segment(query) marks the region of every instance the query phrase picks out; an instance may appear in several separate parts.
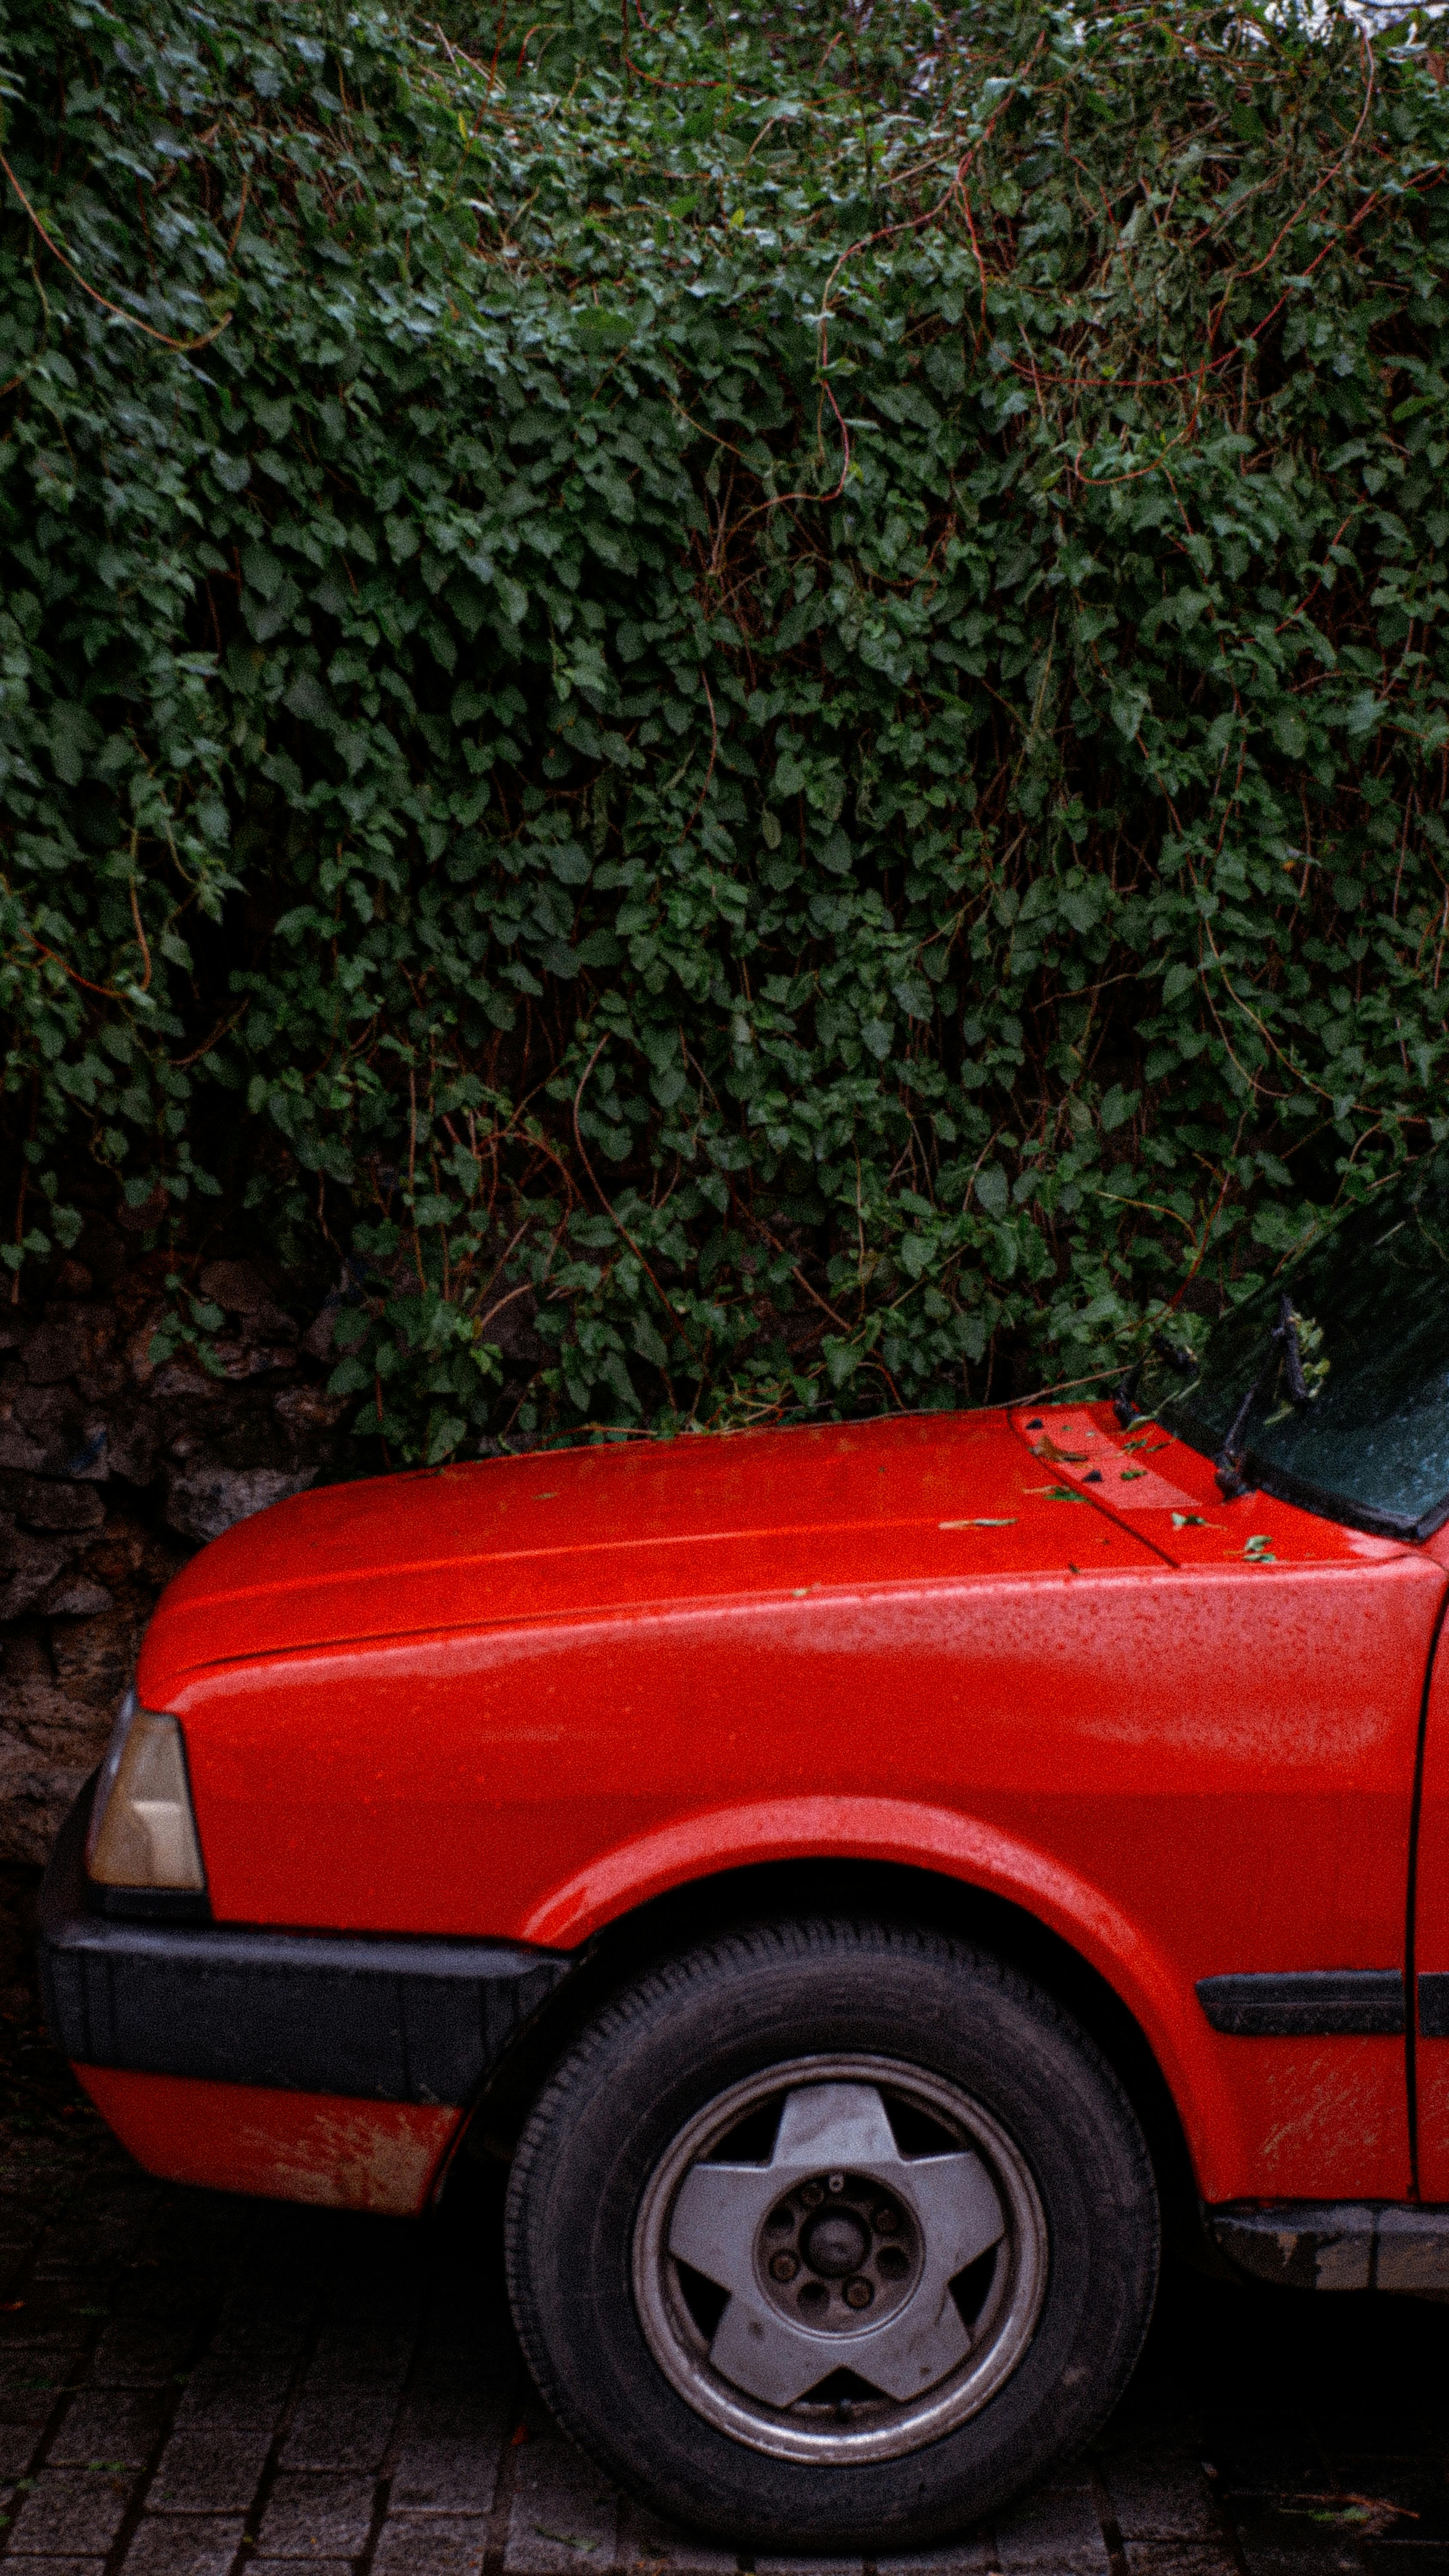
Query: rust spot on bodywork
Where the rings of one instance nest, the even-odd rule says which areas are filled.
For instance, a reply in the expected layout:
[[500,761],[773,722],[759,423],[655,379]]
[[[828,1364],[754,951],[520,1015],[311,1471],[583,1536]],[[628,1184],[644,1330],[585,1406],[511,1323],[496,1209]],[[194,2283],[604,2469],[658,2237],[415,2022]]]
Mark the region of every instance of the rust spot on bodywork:
[[456,2115],[410,2105],[342,2105],[319,2107],[312,2119],[279,2144],[269,2123],[250,2124],[238,2133],[238,2148],[257,2173],[268,2172],[270,2180],[253,2179],[248,2188],[297,2201],[382,2214],[413,2214],[422,2207],[440,2151]]
[[245,2193],[380,2214],[411,2215],[420,2212],[464,2115],[455,2107],[381,2102],[77,2066],[82,2084],[127,2148],[145,2168],[167,2178]]

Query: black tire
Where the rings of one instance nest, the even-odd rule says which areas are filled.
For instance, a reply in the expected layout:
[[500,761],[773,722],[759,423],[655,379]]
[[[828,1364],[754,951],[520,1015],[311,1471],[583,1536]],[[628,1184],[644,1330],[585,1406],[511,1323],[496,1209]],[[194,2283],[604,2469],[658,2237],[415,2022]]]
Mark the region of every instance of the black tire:
[[[1097,2047],[1055,2000],[1005,1964],[934,1933],[878,1923],[806,1922],[740,1930],[652,1971],[615,1997],[557,2065],[530,2115],[514,2161],[505,2222],[509,2291],[520,2340],[541,2392],[568,2433],[621,2485],[662,2512],[732,2543],[810,2550],[903,2548],[951,2534],[1036,2481],[1097,2431],[1127,2385],[1151,2317],[1159,2265],[1159,2209],[1149,2154],[1128,2099]],[[993,2131],[1013,2146],[1046,2226],[1030,2322],[1007,2376],[966,2419],[894,2457],[780,2457],[708,2419],[681,2393],[648,2340],[634,2286],[643,2228],[679,2139],[717,2098],[786,2066],[814,2105],[824,2098],[800,2063],[842,2064],[883,2061],[978,2104],[986,2126],[957,2131],[969,2146]],[[798,2400],[780,2420],[820,2425],[840,2452],[820,2400]],[[875,2410],[837,2406],[845,2426],[894,2421],[884,2400]],[[728,2173],[745,2174],[744,2156],[776,2152],[759,2144],[734,2150]]]

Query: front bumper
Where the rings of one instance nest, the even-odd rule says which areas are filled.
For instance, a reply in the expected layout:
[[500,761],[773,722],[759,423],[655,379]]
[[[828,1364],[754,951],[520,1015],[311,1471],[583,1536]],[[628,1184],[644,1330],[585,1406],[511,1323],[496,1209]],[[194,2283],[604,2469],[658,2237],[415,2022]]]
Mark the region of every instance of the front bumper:
[[42,1884],[38,1920],[42,1989],[49,2028],[62,2053],[77,2066],[378,2102],[468,2107],[530,2018],[575,1963],[568,1955],[503,1942],[329,1934],[111,1919],[92,1912],[82,1859],[94,1782],[89,1782],[67,1818]]

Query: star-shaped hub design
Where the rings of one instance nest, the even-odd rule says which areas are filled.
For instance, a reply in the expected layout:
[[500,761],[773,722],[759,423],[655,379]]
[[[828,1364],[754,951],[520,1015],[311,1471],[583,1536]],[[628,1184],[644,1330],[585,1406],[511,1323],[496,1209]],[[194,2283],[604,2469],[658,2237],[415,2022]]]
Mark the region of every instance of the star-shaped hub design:
[[710,2364],[731,2384],[769,2406],[788,2407],[842,2366],[890,2399],[916,2399],[947,2376],[971,2351],[971,2337],[950,2292],[953,2279],[1004,2239],[1008,2220],[985,2162],[968,2147],[940,2155],[902,2156],[879,2089],[868,2082],[801,2084],[787,2093],[769,2163],[697,2162],[677,2193],[668,2236],[670,2254],[729,2294],[710,2344]]

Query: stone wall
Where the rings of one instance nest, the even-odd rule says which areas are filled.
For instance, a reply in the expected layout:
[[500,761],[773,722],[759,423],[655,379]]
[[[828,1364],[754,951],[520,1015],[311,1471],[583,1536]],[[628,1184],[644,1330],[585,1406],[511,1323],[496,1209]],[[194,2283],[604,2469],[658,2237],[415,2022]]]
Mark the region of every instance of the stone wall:
[[195,1285],[228,1315],[218,1380],[186,1350],[155,1366],[149,1350],[165,1308],[166,1254],[143,1255],[121,1229],[91,1223],[74,1258],[53,1273],[42,1304],[0,1306],[0,1846],[0,1863],[43,1861],[70,1801],[102,1752],[118,1702],[129,1685],[140,1637],[163,1585],[198,1546],[243,1516],[340,1470],[352,1445],[338,1423],[348,1406],[325,1393],[330,1315],[299,1316],[282,1275],[246,1258],[203,1264]]

